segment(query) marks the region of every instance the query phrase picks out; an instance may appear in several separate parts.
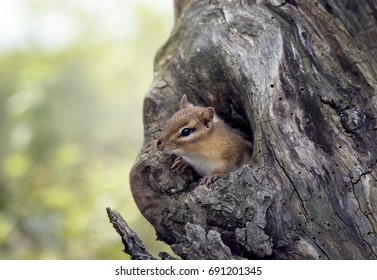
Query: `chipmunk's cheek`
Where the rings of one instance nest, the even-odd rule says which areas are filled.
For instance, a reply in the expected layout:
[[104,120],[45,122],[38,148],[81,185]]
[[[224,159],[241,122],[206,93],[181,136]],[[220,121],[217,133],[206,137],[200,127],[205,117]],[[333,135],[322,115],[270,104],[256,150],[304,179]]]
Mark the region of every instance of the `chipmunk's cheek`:
[[166,148],[164,152],[172,155],[179,155],[177,156],[181,155],[182,152],[180,148],[175,145],[174,146],[170,146],[167,150]]

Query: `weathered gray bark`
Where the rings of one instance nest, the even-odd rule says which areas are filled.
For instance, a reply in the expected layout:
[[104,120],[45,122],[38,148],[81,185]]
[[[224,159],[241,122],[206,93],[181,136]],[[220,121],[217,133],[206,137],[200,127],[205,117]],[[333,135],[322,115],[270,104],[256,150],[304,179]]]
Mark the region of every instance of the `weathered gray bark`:
[[[351,1],[343,0],[327,1],[323,0],[293,1],[266,0],[254,1],[177,1],[175,26],[170,38],[156,56],[154,81],[144,103],[145,142],[137,162],[131,173],[131,187],[136,202],[142,213],[155,228],[160,239],[168,243],[177,254],[185,259],[227,259],[250,258],[299,259],[377,259],[377,36],[377,2],[372,0]],[[248,134],[254,145],[253,159],[249,164],[215,182],[209,192],[197,186],[197,176],[191,172],[174,177],[169,170],[174,158],[161,154],[155,147],[157,138],[165,122],[178,108],[178,100],[184,93],[192,103],[213,107],[224,120]]]
[[[124,252],[130,256],[132,260],[156,260],[156,258],[151,255],[145,248],[137,234],[131,229],[121,215],[117,212],[108,207],[106,209],[109,221],[120,236],[123,244],[124,244]],[[158,255],[163,259],[175,259],[165,252],[162,252]]]

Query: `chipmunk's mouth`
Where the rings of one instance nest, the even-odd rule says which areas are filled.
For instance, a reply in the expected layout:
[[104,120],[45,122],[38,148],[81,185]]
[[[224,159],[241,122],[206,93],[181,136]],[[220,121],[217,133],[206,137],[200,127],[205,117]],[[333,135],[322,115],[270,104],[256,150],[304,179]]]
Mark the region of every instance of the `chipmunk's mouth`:
[[162,152],[170,155],[171,154],[177,154],[175,153],[179,151],[176,151],[176,148],[167,146],[165,142],[160,139],[158,140],[157,141],[156,146],[158,150]]
[[178,149],[165,149],[163,152],[168,155],[181,156],[182,156],[182,152]]
[[161,152],[163,152],[170,155],[177,155],[179,154],[179,150],[175,149],[170,149],[165,147],[165,149]]

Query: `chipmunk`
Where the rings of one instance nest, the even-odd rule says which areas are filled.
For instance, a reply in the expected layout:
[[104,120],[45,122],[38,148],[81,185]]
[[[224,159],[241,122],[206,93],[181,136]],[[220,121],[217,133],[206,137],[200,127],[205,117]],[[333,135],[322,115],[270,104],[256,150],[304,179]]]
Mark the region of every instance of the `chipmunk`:
[[180,110],[175,113],[167,122],[157,142],[157,149],[165,153],[178,156],[171,167],[171,170],[176,173],[182,172],[190,165],[202,178],[198,184],[207,186],[220,177],[231,171],[233,171],[250,161],[252,153],[252,144],[243,137],[241,133],[233,129],[229,126],[216,115],[213,107],[206,108],[189,104],[185,94],[180,101]]

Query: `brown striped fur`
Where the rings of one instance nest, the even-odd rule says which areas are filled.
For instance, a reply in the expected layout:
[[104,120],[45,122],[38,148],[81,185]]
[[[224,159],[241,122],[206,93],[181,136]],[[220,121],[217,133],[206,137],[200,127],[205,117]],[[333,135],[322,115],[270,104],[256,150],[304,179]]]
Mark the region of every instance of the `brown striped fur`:
[[[184,94],[180,102],[180,110],[173,115],[167,122],[163,130],[157,143],[157,148],[164,153],[177,155],[178,157],[172,167],[173,171],[179,172],[184,170],[189,164],[199,175],[204,176],[200,183],[206,185],[212,182],[216,178],[236,169],[250,161],[252,153],[252,144],[248,141],[237,131],[233,129],[215,115],[215,110],[211,107],[206,108],[192,105],[187,102],[187,98]],[[181,135],[182,130],[187,128],[192,131],[190,135],[185,137]]]

